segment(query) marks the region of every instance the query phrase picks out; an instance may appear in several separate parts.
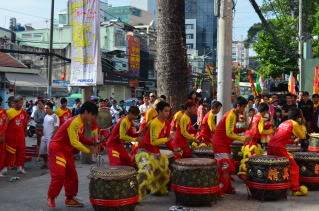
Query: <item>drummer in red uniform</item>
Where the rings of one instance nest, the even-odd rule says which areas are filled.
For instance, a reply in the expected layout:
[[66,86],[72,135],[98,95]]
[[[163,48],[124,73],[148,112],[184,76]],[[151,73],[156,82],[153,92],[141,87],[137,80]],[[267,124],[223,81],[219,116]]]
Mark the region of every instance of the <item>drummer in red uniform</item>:
[[[0,108],[0,170],[4,167],[5,145],[5,134],[7,127],[8,120],[6,112],[4,109]],[[1,105],[3,100],[1,96],[0,99],[0,107]],[[0,177],[4,176],[0,171]]]
[[107,143],[107,147],[109,160],[109,164],[112,166],[135,166],[134,158],[130,154],[125,148],[124,143],[127,142],[138,142],[139,138],[138,138],[138,133],[135,132],[134,123],[133,121],[136,120],[140,113],[139,108],[135,106],[131,106],[128,112],[128,115],[119,120],[112,130],[111,134],[108,139]]
[[[279,125],[278,129],[274,135],[271,139],[268,145],[268,155],[272,155],[276,156],[285,157],[289,159],[290,163],[290,186],[294,196],[302,196],[307,195],[308,191],[306,186],[300,186],[299,179],[299,168],[297,164],[292,155],[287,152],[286,145],[291,144],[305,138],[307,133],[302,114],[301,110],[295,108],[291,108],[288,113],[288,120]],[[297,137],[294,141],[292,137]]]
[[251,121],[250,127],[245,133],[246,137],[250,137],[253,139],[250,141],[245,143],[244,147],[242,149],[243,158],[241,162],[239,175],[244,179],[247,172],[246,163],[250,156],[255,155],[261,155],[262,153],[262,149],[260,143],[260,139],[261,139],[263,135],[270,135],[274,132],[273,131],[272,127],[268,126],[266,122],[265,118],[269,113],[269,108],[268,104],[264,103],[260,103],[258,107],[258,114],[254,115]]
[[49,161],[49,167],[51,178],[51,180],[48,191],[48,208],[56,208],[55,200],[59,194],[63,186],[64,186],[66,198],[65,205],[69,207],[83,207],[83,204],[78,201],[75,197],[78,191],[78,178],[74,158],[74,152],[78,150],[84,153],[96,153],[96,147],[92,146],[88,147],[83,144],[91,145],[95,141],[86,139],[84,134],[85,124],[89,123],[90,124],[94,123],[94,121],[98,112],[96,105],[91,102],[86,102],[81,106],[80,115],[74,117],[67,120],[57,131],[50,142],[48,155]]
[[8,119],[8,123],[5,135],[5,142],[6,140],[5,149],[5,157],[4,166],[1,172],[3,175],[7,174],[8,167],[17,167],[17,173],[25,174],[26,172],[24,168],[25,156],[25,133],[28,121],[28,115],[26,111],[22,109],[23,105],[23,98],[20,96],[16,96],[13,101],[13,108],[8,109],[6,112]]
[[213,135],[216,129],[216,114],[218,114],[223,104],[218,101],[213,101],[211,106],[211,110],[205,115],[203,119],[200,127],[200,131],[197,138],[200,142],[211,144],[212,142]]
[[66,122],[68,119],[72,117],[72,111],[68,108],[67,107],[67,99],[65,98],[61,98],[60,102],[61,106],[57,108],[56,113],[56,114],[59,118],[60,122],[60,126],[62,126],[64,122]]
[[238,120],[240,114],[243,114],[248,103],[246,99],[242,97],[238,97],[234,104],[234,108],[225,114],[218,124],[216,128],[215,133],[213,139],[213,147],[218,166],[220,176],[220,180],[221,188],[222,193],[227,193],[231,194],[234,193],[234,189],[231,183],[231,176],[235,171],[235,169],[231,155],[231,145],[234,140],[245,142],[250,140],[250,138],[237,134],[235,130],[236,124]]
[[197,106],[194,102],[190,101],[187,101],[185,105],[186,110],[185,111],[181,118],[177,127],[176,132],[174,139],[172,143],[175,149],[179,148],[181,151],[181,157],[184,158],[188,158],[192,157],[192,151],[189,145],[189,141],[190,142],[197,140],[195,135],[197,131],[196,130],[193,126],[192,124],[191,117],[192,115],[196,115],[197,111]]

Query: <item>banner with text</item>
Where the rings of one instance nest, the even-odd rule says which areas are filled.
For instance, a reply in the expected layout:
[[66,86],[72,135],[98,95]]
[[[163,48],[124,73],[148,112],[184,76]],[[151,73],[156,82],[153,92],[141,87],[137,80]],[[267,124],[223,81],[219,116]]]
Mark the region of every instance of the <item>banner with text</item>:
[[135,78],[139,77],[140,65],[140,59],[141,61],[140,54],[140,42],[139,38],[135,36],[130,33],[127,34],[128,48],[129,72],[129,76],[133,78]]
[[71,86],[93,86],[103,84],[103,80],[101,64],[100,45],[100,13],[99,0],[69,0],[69,6],[71,14],[72,35],[71,62],[71,69],[70,82]]

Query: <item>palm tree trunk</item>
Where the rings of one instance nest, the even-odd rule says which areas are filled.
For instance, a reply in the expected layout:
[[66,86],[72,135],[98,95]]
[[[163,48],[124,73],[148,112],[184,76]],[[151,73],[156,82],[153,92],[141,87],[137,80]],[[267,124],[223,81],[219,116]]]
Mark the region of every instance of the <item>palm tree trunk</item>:
[[190,72],[187,63],[185,29],[185,0],[157,0],[158,9],[157,30],[157,57],[156,61],[157,79],[157,89],[159,95],[163,94],[167,96],[172,107],[175,108],[185,102],[188,93],[190,89]]

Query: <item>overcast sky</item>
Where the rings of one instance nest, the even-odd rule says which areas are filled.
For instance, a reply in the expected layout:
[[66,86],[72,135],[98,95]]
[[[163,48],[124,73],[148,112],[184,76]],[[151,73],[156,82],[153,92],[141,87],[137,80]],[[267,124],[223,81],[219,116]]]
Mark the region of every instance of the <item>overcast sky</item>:
[[[43,28],[49,26],[48,19],[50,15],[50,0],[1,0],[0,9],[0,27],[8,28],[9,24],[9,17],[16,17],[18,23],[25,24],[32,24],[33,27],[38,28]],[[237,0],[236,11],[234,19],[234,34],[233,36],[235,40],[240,40],[246,37],[247,31],[253,23],[259,22],[259,20],[248,0]],[[67,0],[55,0],[55,12],[57,13],[62,10],[66,8],[66,4]],[[130,2],[130,0],[108,0],[114,6],[119,6],[128,5]],[[257,2],[261,3],[261,0],[257,0]]]

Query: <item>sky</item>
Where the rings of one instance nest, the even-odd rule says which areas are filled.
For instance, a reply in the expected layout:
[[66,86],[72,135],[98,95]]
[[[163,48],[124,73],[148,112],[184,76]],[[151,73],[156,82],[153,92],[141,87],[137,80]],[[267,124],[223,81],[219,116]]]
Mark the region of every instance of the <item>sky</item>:
[[[35,28],[43,28],[49,26],[49,21],[51,0],[1,0],[0,9],[0,27],[8,28],[9,24],[10,17],[16,17],[18,23],[25,24],[31,24]],[[255,23],[260,21],[259,20],[248,0],[237,0],[236,10],[235,13],[233,27],[233,36],[234,40],[242,40],[246,38],[247,33],[248,29]],[[66,9],[67,0],[55,0],[55,14],[64,9]],[[119,6],[128,5],[130,2],[130,0],[109,0],[108,2],[114,6]],[[257,0],[258,4],[263,0]]]

